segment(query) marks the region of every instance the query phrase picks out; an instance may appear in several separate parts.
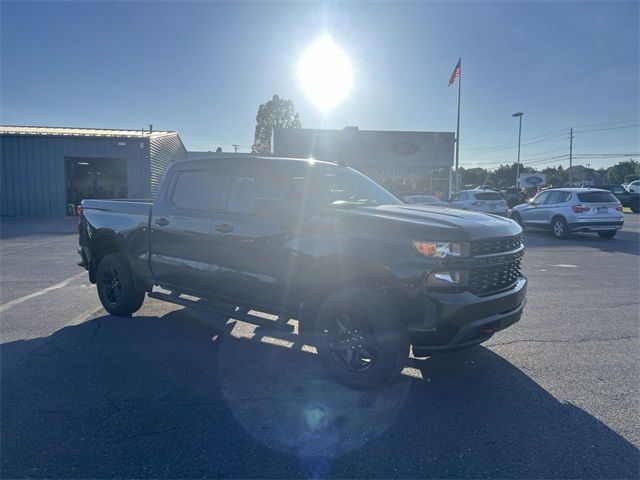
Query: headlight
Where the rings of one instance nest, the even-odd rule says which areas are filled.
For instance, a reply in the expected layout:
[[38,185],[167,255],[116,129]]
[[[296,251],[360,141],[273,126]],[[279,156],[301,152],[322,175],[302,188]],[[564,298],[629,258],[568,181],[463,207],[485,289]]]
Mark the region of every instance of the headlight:
[[437,272],[429,274],[427,281],[427,286],[440,287],[447,287],[464,286],[467,284],[468,276],[468,271],[446,271],[444,272]]
[[468,256],[470,248],[468,243],[454,242],[431,242],[419,240],[413,240],[412,243],[413,247],[417,253],[425,256],[442,258],[451,256],[458,257]]

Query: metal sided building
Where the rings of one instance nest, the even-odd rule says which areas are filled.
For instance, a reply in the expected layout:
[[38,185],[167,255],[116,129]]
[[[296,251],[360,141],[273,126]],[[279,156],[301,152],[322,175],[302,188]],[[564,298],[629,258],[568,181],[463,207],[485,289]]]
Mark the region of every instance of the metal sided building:
[[30,216],[45,217],[73,215],[76,207],[83,198],[149,198],[154,196],[164,173],[171,162],[186,158],[186,149],[177,133],[170,131],[158,131],[41,127],[0,126],[0,215],[5,216]]
[[364,173],[396,194],[425,193],[435,194],[440,191],[444,197],[449,194],[450,174],[454,159],[455,136],[453,132],[370,131],[361,130],[357,127],[346,127],[342,130],[278,128],[274,130],[274,155],[286,157],[311,158],[318,160],[335,161],[342,160],[348,165]]

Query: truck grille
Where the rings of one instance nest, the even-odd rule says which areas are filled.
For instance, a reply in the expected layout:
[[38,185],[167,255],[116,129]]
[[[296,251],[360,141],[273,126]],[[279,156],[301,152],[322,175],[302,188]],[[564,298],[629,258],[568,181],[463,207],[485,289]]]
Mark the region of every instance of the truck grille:
[[523,242],[523,233],[515,236],[498,238],[489,240],[476,241],[471,243],[471,255],[475,256],[478,255],[484,255],[512,251],[518,248]]
[[502,290],[506,290],[514,286],[521,275],[520,256],[517,259],[509,263],[475,269],[470,271],[468,287],[471,292],[477,295],[491,294]]

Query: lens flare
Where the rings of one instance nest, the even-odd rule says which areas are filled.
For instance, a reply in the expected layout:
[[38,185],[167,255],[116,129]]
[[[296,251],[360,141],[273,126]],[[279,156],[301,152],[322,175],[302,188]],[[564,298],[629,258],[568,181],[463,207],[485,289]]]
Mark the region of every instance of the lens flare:
[[308,97],[321,111],[326,112],[335,107],[347,97],[351,89],[353,80],[351,61],[342,49],[328,35],[324,35],[307,48],[300,58],[298,65],[298,76],[302,89]]

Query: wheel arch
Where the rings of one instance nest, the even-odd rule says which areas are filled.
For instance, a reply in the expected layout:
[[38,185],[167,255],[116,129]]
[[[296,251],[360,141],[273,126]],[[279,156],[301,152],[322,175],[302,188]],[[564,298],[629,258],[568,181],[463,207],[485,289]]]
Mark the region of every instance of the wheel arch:
[[125,260],[131,269],[131,263],[126,251],[116,233],[110,230],[100,230],[94,234],[91,246],[91,258],[89,266],[89,276],[91,283],[96,283],[96,278],[98,266],[104,257],[110,254],[122,253]]
[[310,281],[303,289],[303,303],[301,329],[309,332],[313,325],[317,311],[325,300],[334,293],[347,288],[355,288],[375,289],[390,302],[392,307],[396,307],[396,302],[392,293],[399,280],[389,269],[379,264],[372,264],[357,260],[341,258],[334,258],[328,261],[320,262],[321,267],[314,271],[314,280]]

